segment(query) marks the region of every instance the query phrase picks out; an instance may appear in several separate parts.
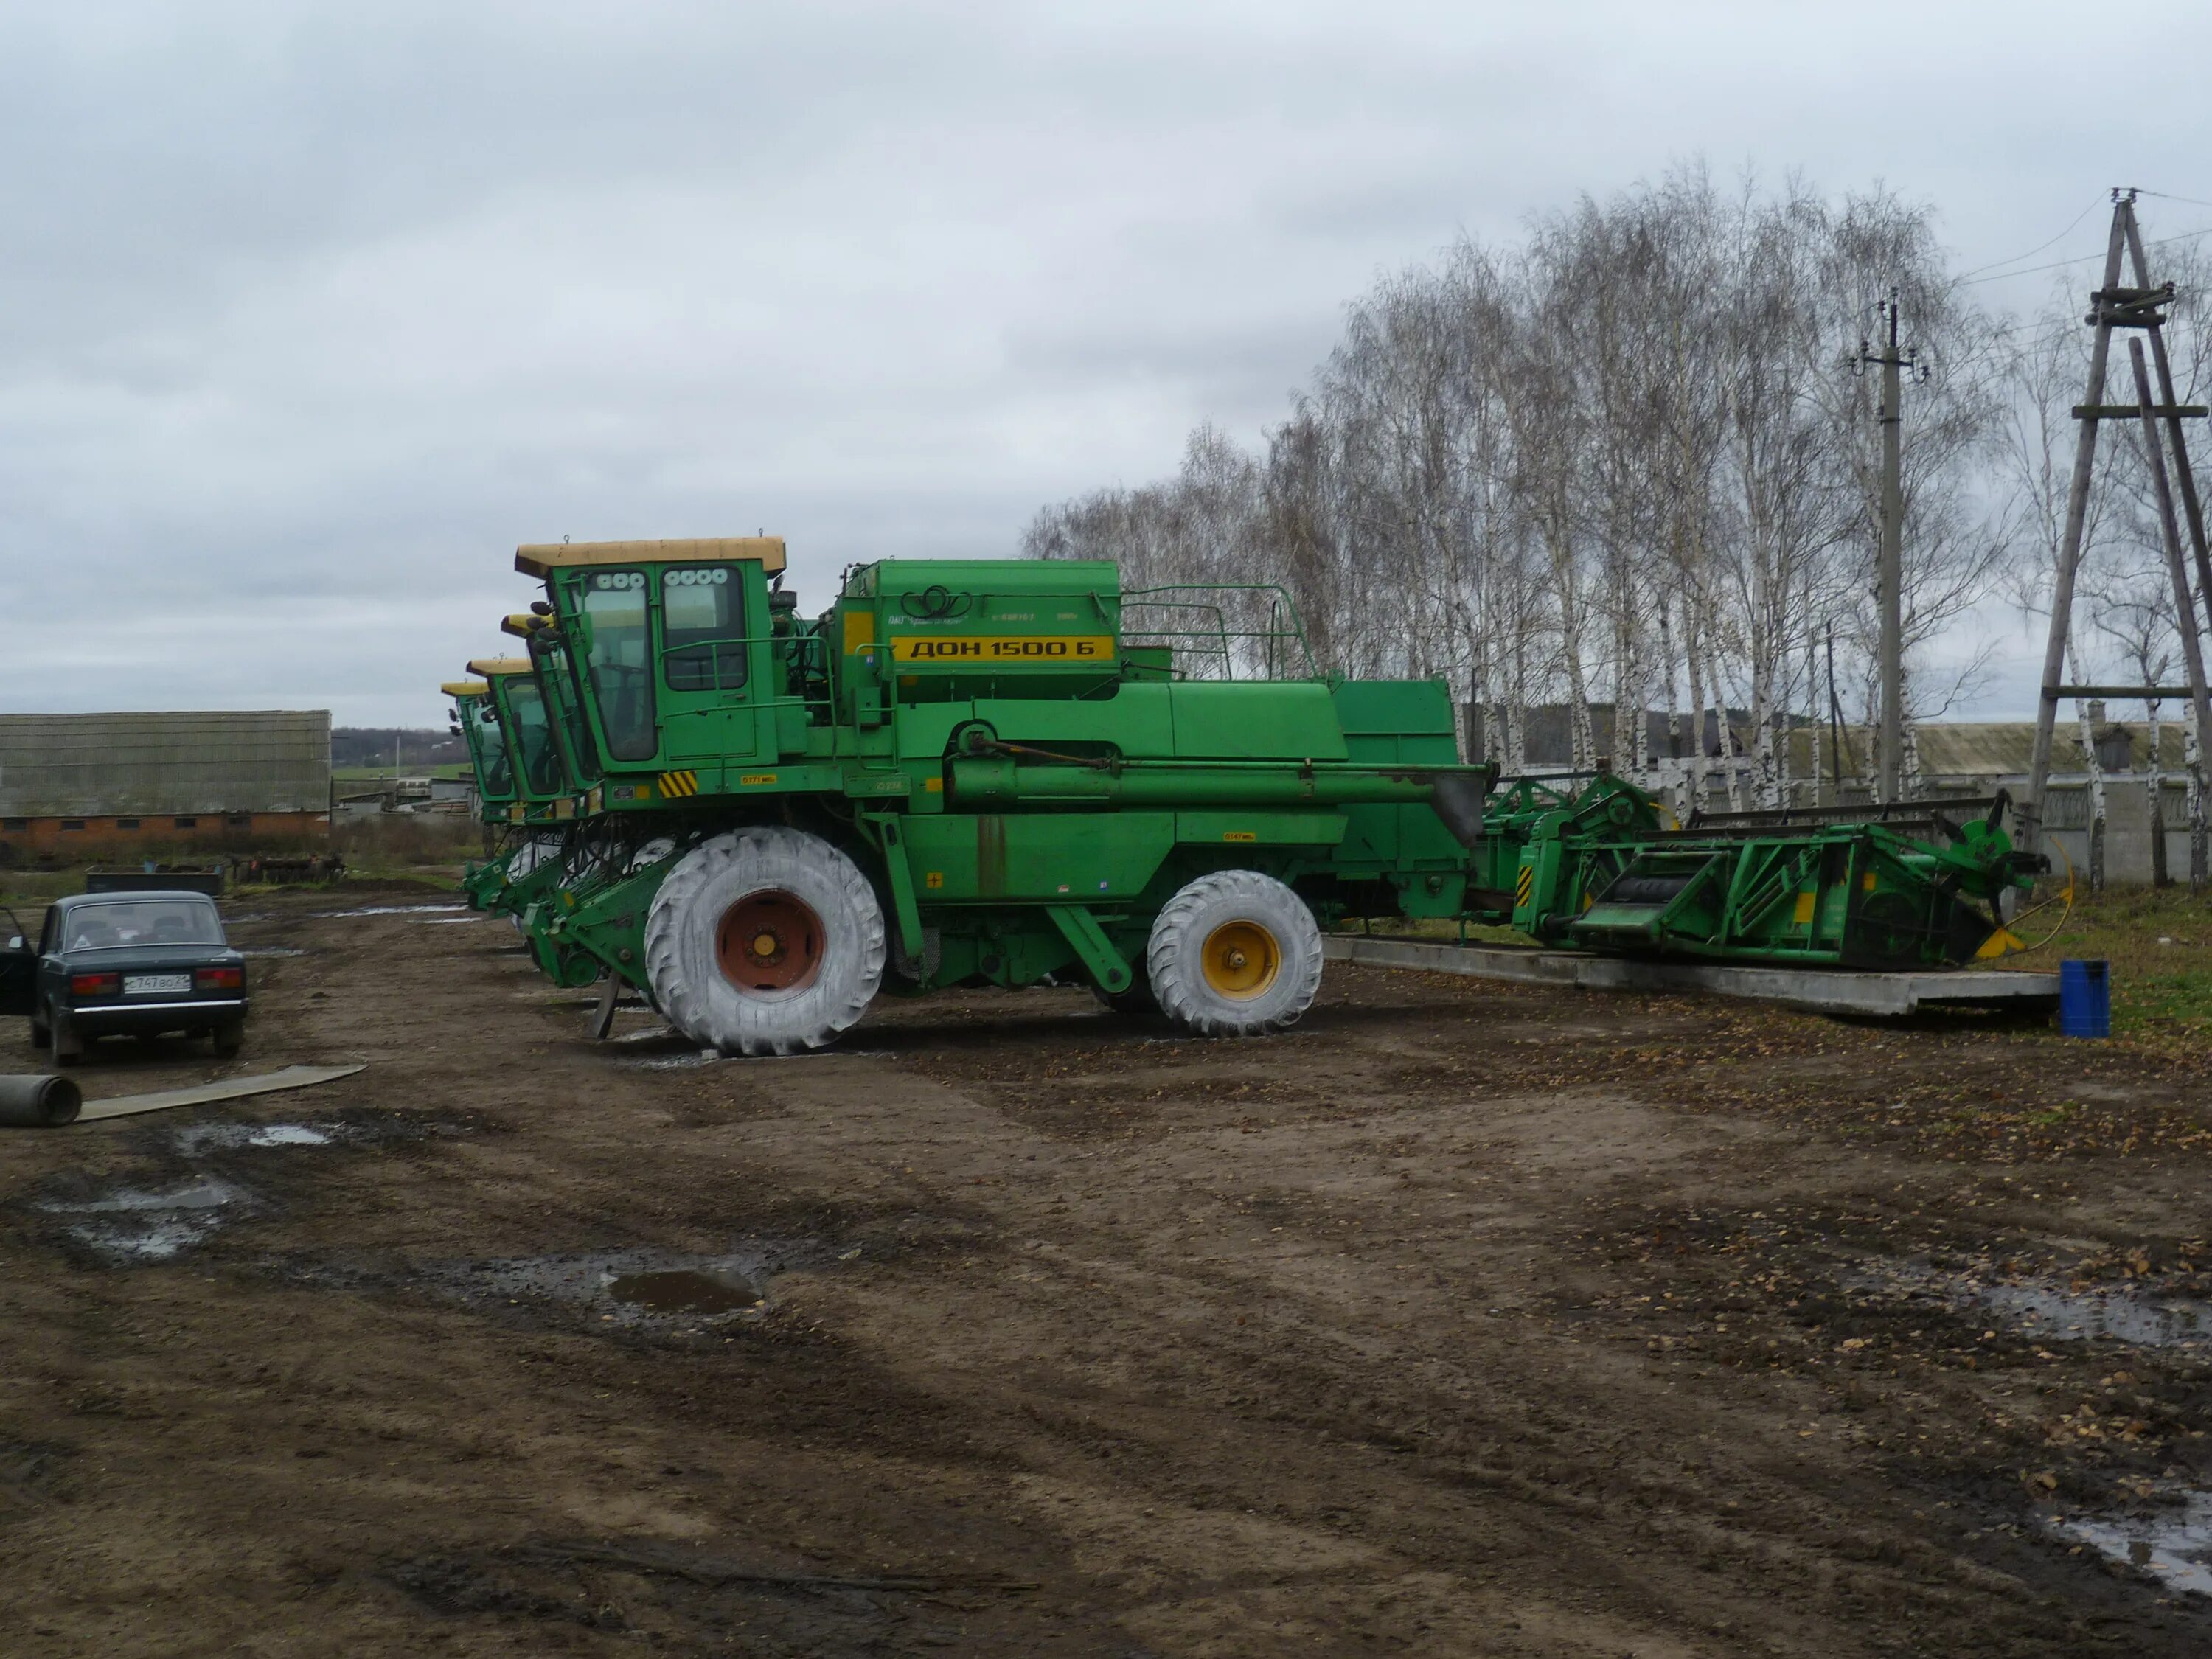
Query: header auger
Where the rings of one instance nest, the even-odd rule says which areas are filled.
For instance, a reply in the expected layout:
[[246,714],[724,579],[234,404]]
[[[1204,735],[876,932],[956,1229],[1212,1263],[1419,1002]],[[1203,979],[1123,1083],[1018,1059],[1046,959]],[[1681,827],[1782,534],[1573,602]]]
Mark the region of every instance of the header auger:
[[727,1051],[791,1053],[830,1042],[883,993],[1081,978],[1115,1008],[1154,1010],[1193,1032],[1252,1036],[1296,1021],[1319,984],[1322,925],[1347,915],[1510,921],[1537,939],[1590,949],[1889,965],[1970,957],[2002,929],[1996,907],[2029,868],[1991,823],[1712,823],[1670,831],[1656,801],[1617,778],[1522,779],[1495,794],[1496,768],[1459,762],[1452,705],[1443,682],[1335,680],[1316,673],[1288,597],[1268,588],[1123,591],[1110,563],[890,559],[849,569],[830,608],[805,618],[786,589],[781,538],[524,546],[516,562],[544,594],[501,625],[528,654],[471,664],[477,679],[449,687],[504,854],[471,878],[473,902],[515,915],[541,967],[563,984],[631,985],[689,1037]]

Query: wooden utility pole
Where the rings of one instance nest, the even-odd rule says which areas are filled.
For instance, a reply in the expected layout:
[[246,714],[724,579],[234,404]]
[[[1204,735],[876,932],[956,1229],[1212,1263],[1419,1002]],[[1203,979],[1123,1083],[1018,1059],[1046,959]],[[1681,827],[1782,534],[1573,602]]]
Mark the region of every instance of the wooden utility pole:
[[1895,290],[1879,310],[1887,320],[1887,346],[1877,354],[1863,339],[1859,362],[1881,368],[1880,419],[1881,439],[1879,552],[1877,578],[1881,608],[1879,657],[1881,711],[1878,765],[1881,802],[1887,806],[1899,801],[1904,757],[1901,584],[1902,580],[1901,370],[1915,362],[1914,354],[1899,351],[1899,298]]
[[[2056,712],[2070,633],[2070,613],[2094,467],[2098,424],[2094,417],[2083,417],[2080,427],[2067,512],[2054,579],[2051,625],[2027,793],[2015,809],[2021,846],[2033,849],[2040,837]],[[2084,408],[2102,404],[2112,325],[2109,308],[2100,298],[2118,289],[2124,240],[2124,218],[2133,198],[2117,191],[2103,279],[2087,320],[2095,326]]]
[[[2178,405],[2161,331],[2164,308],[2175,297],[2172,283],[2152,286],[2134,213],[2135,190],[2116,189],[2104,275],[2084,321],[2095,329],[2084,404],[2073,410],[2081,428],[2053,591],[2051,626],[2027,790],[2016,811],[2021,843],[2032,848],[2041,836],[2057,704],[2063,697],[2112,695],[2155,700],[2186,696],[2194,714],[2190,775],[2192,890],[2202,891],[2208,881],[2203,769],[2212,753],[2212,700],[2208,697],[2198,608],[2183,556],[2164,445],[2170,437],[2204,604],[2212,607],[2212,557],[2207,555],[2203,513],[2188,464],[2182,420],[2207,415],[2204,407]],[[2187,688],[2073,686],[2063,684],[2073,600],[2093,477],[2098,422],[2107,418],[2138,421],[2153,485],[2189,683]],[[2129,343],[2137,400],[2133,405],[2110,405],[2104,402],[2111,339],[2115,328],[2141,329],[2148,335],[2158,368],[2159,401],[2154,402],[2141,341]],[[2135,286],[2120,286],[2123,252],[2130,256]]]
[[[2208,697],[2205,665],[2187,570],[2184,563],[2164,449],[2161,444],[2142,340],[2131,338],[2129,343],[2145,451],[2160,520],[2163,549],[2174,593],[2179,629],[2195,717],[2197,765],[2212,748],[2212,697]],[[2201,810],[2191,822],[2191,884],[2192,891],[2200,891],[2206,884],[2206,838]]]

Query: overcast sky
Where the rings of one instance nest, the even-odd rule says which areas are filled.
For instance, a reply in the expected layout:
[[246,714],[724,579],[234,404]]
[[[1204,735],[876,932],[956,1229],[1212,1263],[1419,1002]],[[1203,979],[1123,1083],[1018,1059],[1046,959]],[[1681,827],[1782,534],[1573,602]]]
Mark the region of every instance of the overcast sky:
[[[439,681],[497,647],[496,618],[531,596],[510,562],[522,540],[781,532],[809,611],[847,562],[893,554],[1006,554],[1042,501],[1169,471],[1200,420],[1255,439],[1333,342],[1344,304],[1382,270],[1429,258],[1462,232],[1498,239],[1581,191],[1603,195],[1701,155],[1719,172],[1800,169],[1832,191],[1880,181],[1936,205],[1963,268],[2021,254],[2124,183],[2212,200],[2202,71],[2212,59],[2212,9],[2170,8],[2130,26],[2132,63],[2099,67],[2079,4],[1388,4],[703,3],[2,4],[0,9],[0,708],[329,707],[340,724],[440,723]],[[1990,718],[2029,713],[2033,649],[1979,703]],[[2212,206],[2146,201],[2150,235],[2212,226]],[[2105,216],[2092,211],[2041,258],[2098,252]],[[2034,304],[2048,272],[1981,290]]]

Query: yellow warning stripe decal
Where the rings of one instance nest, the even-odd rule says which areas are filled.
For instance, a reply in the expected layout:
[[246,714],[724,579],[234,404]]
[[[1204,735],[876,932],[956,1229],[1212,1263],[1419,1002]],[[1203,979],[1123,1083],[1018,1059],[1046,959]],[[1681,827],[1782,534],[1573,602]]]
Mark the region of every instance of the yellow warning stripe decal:
[[1533,891],[1534,872],[1532,867],[1524,866],[1517,872],[1516,891],[1516,905],[1525,906],[1528,903]]
[[664,798],[673,799],[696,796],[699,791],[696,770],[685,769],[662,773],[659,777],[660,792]]

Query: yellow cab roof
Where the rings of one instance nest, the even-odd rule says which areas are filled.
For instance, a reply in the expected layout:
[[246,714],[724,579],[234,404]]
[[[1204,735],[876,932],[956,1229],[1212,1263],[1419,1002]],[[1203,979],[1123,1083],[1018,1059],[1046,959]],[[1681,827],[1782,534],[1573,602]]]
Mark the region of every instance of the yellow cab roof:
[[782,572],[787,567],[786,543],[782,537],[757,536],[734,538],[623,541],[574,544],[525,544],[517,548],[515,567],[520,573],[542,579],[556,568],[647,562],[718,563],[757,562],[769,575]]

